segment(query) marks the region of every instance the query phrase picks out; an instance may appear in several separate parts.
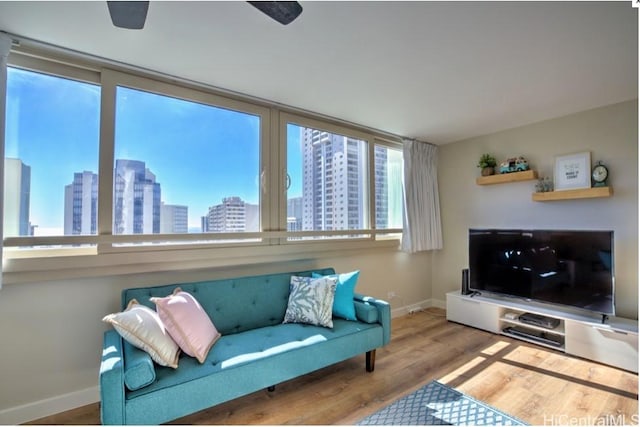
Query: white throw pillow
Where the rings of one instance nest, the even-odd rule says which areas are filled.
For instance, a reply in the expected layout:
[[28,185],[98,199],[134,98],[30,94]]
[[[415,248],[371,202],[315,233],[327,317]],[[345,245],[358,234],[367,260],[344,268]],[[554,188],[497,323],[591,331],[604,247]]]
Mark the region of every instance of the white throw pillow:
[[157,313],[151,309],[143,305],[139,304],[137,300],[132,299],[129,303],[125,311],[117,313],[109,314],[102,319],[105,323],[110,323],[119,334],[128,342],[134,346],[147,352],[155,362],[160,365],[174,368],[178,368],[178,360],[180,349],[170,336]]

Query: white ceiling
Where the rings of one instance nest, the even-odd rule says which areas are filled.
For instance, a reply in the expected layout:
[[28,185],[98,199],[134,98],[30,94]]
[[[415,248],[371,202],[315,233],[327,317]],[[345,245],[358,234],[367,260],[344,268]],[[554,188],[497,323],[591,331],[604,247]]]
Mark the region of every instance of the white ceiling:
[[327,115],[395,134],[442,144],[638,97],[638,9],[632,8],[632,1],[610,2],[343,2],[302,1],[303,15],[286,27],[276,23],[245,2],[179,2],[151,1],[144,30],[125,30],[112,27],[105,1],[39,2],[0,2],[0,30],[52,44]]

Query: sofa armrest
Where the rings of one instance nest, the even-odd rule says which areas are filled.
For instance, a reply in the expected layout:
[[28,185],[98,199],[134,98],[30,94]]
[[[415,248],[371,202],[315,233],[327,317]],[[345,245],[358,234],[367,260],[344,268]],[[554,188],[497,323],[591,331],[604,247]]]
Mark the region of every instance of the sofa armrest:
[[122,339],[118,333],[114,330],[107,330],[104,335],[101,364],[99,374],[99,378],[101,402],[101,420],[102,424],[125,424],[125,400],[124,377],[124,365]]
[[383,300],[377,299],[373,297],[355,293],[354,298],[354,302],[374,306],[378,312],[378,322],[383,326],[383,345],[390,343],[391,331],[391,312],[389,303]]
[[125,341],[123,343],[124,365],[124,382],[127,389],[132,391],[140,389],[154,382],[156,378],[154,363],[150,355],[146,352]]

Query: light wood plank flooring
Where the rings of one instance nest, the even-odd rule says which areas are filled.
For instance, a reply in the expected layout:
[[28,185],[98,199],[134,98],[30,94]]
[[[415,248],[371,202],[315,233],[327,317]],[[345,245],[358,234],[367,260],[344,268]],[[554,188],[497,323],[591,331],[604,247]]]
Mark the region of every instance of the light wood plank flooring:
[[[175,424],[267,424],[271,425],[296,424],[350,425],[435,379],[534,425],[605,425],[638,424],[638,375],[543,348],[446,321],[444,310],[432,308],[425,311],[392,320],[392,343],[377,351],[375,372],[367,374],[363,355],[279,385],[274,392],[261,391],[177,420]],[[93,404],[38,420],[32,424],[99,424],[99,404]]]

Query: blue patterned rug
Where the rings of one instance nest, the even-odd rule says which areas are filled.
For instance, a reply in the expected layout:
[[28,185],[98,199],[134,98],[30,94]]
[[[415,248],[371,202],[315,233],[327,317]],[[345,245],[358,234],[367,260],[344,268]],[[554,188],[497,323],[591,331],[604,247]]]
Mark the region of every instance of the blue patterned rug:
[[396,401],[392,404],[359,422],[358,425],[494,425],[498,426],[515,425],[527,425],[527,424],[488,405],[440,383],[436,381],[432,382],[409,395]]

